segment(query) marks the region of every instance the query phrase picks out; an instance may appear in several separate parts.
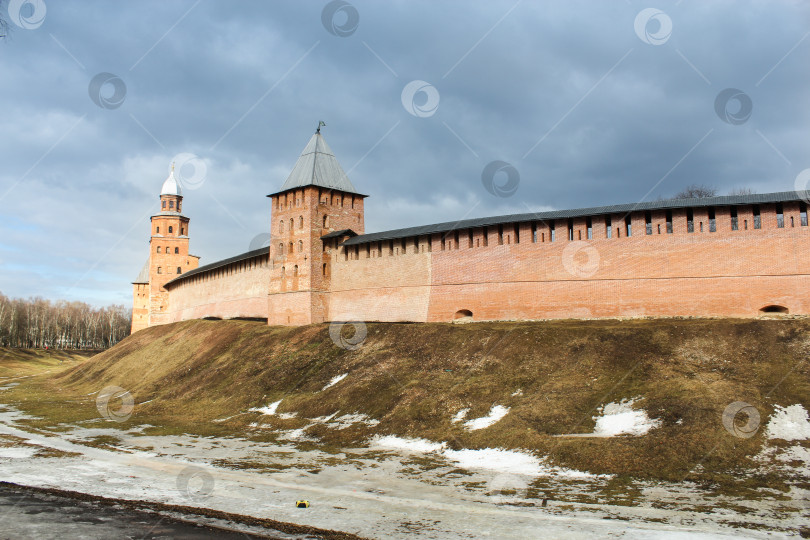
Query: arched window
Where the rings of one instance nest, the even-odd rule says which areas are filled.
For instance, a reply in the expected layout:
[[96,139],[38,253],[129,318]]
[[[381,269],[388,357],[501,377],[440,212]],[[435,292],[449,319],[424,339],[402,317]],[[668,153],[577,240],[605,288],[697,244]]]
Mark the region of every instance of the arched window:
[[169,201],[169,208],[172,209],[174,208],[174,201]]
[[286,275],[286,271],[284,266],[282,266],[281,269],[281,278],[284,279]]
[[156,251],[157,253],[161,253],[161,247],[159,246],[157,246]]
[[181,267],[177,267],[177,274],[181,274]]
[[284,231],[284,222],[282,219],[279,223],[279,232],[283,233]]
[[171,234],[173,233],[173,228],[174,227],[170,226],[168,228],[168,233]]
[[159,227],[156,227],[156,234],[159,234],[159,229],[160,231]]
[[184,235],[185,233],[184,227],[181,227],[180,232],[181,235]]
[[473,318],[473,314],[470,310],[464,309],[457,311],[454,316],[454,320],[464,319],[468,320]]
[[304,228],[304,221],[303,216],[299,216],[299,228],[302,229]]
[[323,263],[323,276],[327,276],[327,263]]
[[300,239],[298,242],[298,251],[300,254],[303,250],[303,243]]
[[179,254],[179,248],[177,247],[174,248],[174,253],[177,254]]
[[789,309],[787,307],[779,305],[769,305],[763,307],[758,310],[762,313],[780,313],[785,314],[789,313]]
[[288,253],[290,254],[294,253],[294,249],[293,242],[290,242],[289,244],[289,248]]
[[295,265],[294,268],[294,272],[293,276],[296,277],[298,276],[298,265]]
[[160,267],[157,268],[157,273],[160,274],[162,274],[162,268]]
[[323,216],[323,228],[327,228],[328,226],[328,216],[324,215],[326,216]]
[[290,218],[290,233],[292,234],[294,231],[294,219],[292,218]]
[[165,209],[166,207],[166,201],[164,201],[166,200],[162,201],[162,208]]

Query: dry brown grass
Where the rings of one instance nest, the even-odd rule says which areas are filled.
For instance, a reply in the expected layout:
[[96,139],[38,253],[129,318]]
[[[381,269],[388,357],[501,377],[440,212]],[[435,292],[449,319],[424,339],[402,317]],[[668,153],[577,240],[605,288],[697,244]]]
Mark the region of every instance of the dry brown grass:
[[[0,397],[51,424],[99,418],[92,393],[112,384],[129,390],[135,398],[135,413],[122,427],[147,423],[157,427],[147,432],[253,436],[258,432],[249,425],[257,421],[285,429],[305,427],[313,417],[359,412],[381,421],[375,428],[359,424],[340,430],[315,425],[306,432],[320,438],[325,449],[360,444],[376,433],[447,441],[451,447],[531,448],[562,466],[595,472],[664,480],[688,479],[712,484],[736,482],[736,471],[748,468],[764,442],[763,429],[750,439],[735,438],[722,427],[721,416],[728,403],[745,400],[759,409],[764,423],[775,405],[801,404],[810,409],[808,351],[810,320],[685,320],[577,321],[453,324],[368,324],[368,338],[358,351],[345,351],[331,343],[327,324],[285,329],[247,321],[190,321],[142,330],[111,349],[67,370],[27,379]],[[602,439],[560,438],[553,435],[593,431],[596,408],[609,402],[641,396],[640,405],[663,424],[645,436]],[[485,415],[494,403],[511,407],[511,412],[491,428],[470,432],[450,420],[460,408],[470,408],[468,419]],[[297,418],[284,420],[245,411],[282,399],[278,412],[297,412]],[[779,477],[754,478],[754,483],[784,489]],[[348,372],[349,376],[334,387],[320,391],[332,377]],[[700,463],[703,472],[690,472]],[[230,421],[212,421],[235,415]]]

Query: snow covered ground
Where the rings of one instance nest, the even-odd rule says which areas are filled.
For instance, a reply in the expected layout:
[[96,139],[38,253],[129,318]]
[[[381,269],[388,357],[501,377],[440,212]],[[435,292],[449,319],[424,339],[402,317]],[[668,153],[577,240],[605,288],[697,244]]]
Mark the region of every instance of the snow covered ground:
[[[103,496],[196,506],[349,532],[372,538],[537,538],[621,538],[667,539],[774,538],[789,537],[779,530],[806,519],[806,504],[790,515],[768,506],[770,501],[753,501],[744,515],[725,508],[706,513],[689,509],[701,504],[716,507],[719,499],[703,500],[694,486],[657,484],[644,487],[641,502],[632,506],[562,502],[551,497],[546,508],[541,506],[542,494],[529,497],[529,488],[540,477],[551,494],[597,493],[607,480],[583,473],[551,467],[541,458],[528,453],[499,450],[449,450],[442,443],[386,437],[375,439],[369,448],[349,449],[339,454],[300,450],[294,446],[255,442],[241,439],[142,435],[143,427],[120,432],[118,424],[100,428],[75,427],[63,432],[49,434],[27,432],[18,422],[24,416],[10,407],[0,411],[0,478],[13,483],[86,492]],[[102,449],[82,444],[102,434],[120,439],[114,449]],[[294,508],[297,499],[309,499],[311,508]],[[57,457],[47,448],[73,453],[66,457]],[[749,528],[731,528],[732,523],[747,524]],[[323,422],[339,420],[328,416]]]

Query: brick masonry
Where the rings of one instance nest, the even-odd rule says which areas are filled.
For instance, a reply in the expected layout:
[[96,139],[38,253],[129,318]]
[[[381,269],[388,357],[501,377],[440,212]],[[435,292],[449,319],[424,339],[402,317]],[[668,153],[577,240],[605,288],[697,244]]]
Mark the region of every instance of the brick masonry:
[[[466,315],[476,320],[649,316],[710,316],[755,317],[765,310],[778,310],[796,314],[810,314],[810,234],[805,207],[798,201],[783,203],[782,221],[778,221],[776,204],[760,204],[761,228],[755,228],[753,206],[736,206],[736,221],[732,221],[732,207],[714,206],[714,227],[707,208],[693,208],[693,233],[687,227],[687,209],[662,210],[624,215],[582,217],[569,220],[496,225],[439,234],[349,246],[339,245],[349,236],[320,240],[323,235],[348,228],[363,235],[364,197],[310,185],[271,196],[271,240],[267,255],[238,261],[169,283],[176,275],[158,273],[157,268],[197,268],[197,259],[188,255],[187,217],[153,215],[149,285],[133,285],[133,331],[149,325],[203,317],[233,318],[238,317],[267,318],[270,325],[301,325],[336,320],[394,321],[450,321]],[[158,235],[155,229],[168,230],[169,222],[185,231],[186,235]],[[168,253],[155,248],[169,247]]]

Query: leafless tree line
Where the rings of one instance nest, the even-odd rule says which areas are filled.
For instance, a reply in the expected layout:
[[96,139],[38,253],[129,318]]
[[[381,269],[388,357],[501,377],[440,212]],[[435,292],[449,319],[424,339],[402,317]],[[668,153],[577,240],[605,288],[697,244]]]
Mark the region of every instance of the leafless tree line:
[[50,301],[39,297],[27,299],[11,299],[0,293],[0,345],[7,347],[30,348],[97,349],[108,348],[130,334],[131,324],[131,310],[122,305],[114,305],[97,308],[82,302]]

